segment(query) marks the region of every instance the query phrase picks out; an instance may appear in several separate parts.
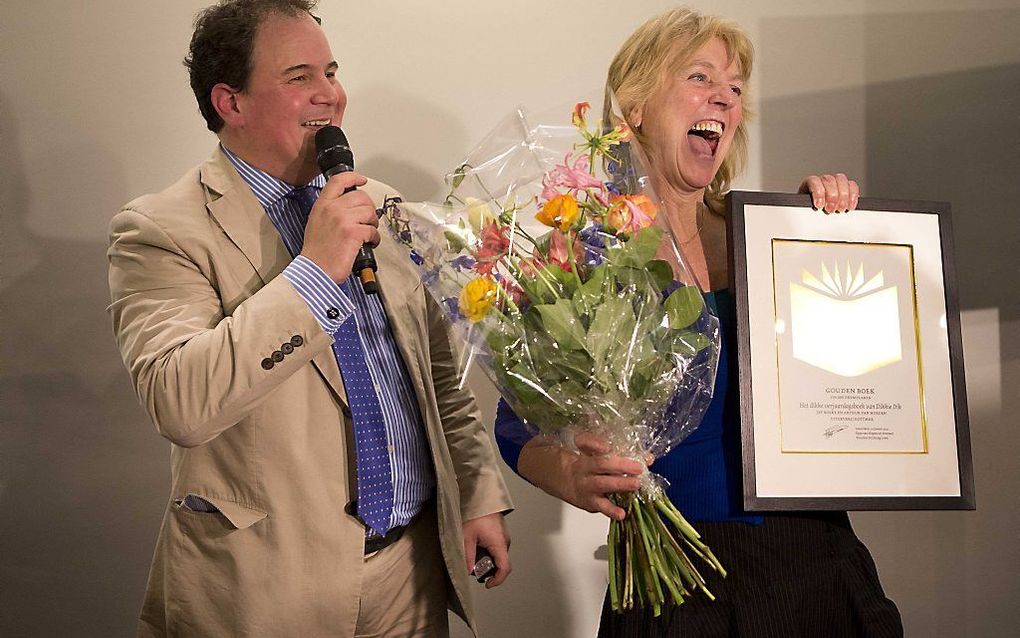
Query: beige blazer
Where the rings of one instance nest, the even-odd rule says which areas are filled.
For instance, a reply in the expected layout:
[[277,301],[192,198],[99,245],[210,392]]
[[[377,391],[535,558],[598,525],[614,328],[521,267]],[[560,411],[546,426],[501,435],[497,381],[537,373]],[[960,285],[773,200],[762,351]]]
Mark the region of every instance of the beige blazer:
[[[211,158],[164,191],[134,200],[112,219],[109,258],[114,331],[138,396],[160,434],[171,441],[171,490],[157,542],[139,625],[139,635],[204,636],[353,636],[361,588],[364,528],[344,507],[352,500],[353,452],[350,412],[329,338],[289,282],[278,276],[291,259],[279,235],[252,192],[218,148]],[[385,233],[376,253],[383,304],[416,392],[435,468],[439,529],[447,573],[451,607],[474,628],[469,602],[472,583],[465,571],[461,521],[512,507],[486,431],[472,395],[460,389],[445,316],[423,287],[409,259]],[[189,493],[217,506],[222,513],[198,513],[176,506]],[[269,371],[260,364],[285,342],[302,343]],[[363,187],[378,204],[395,191],[377,181]]]

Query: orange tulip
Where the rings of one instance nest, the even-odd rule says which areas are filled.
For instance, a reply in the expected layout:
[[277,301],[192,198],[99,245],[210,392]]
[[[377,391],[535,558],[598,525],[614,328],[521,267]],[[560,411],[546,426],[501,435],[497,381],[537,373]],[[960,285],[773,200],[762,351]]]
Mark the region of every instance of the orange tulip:
[[547,201],[536,215],[536,219],[547,226],[558,228],[565,233],[578,218],[580,210],[577,200],[572,195],[557,195]]

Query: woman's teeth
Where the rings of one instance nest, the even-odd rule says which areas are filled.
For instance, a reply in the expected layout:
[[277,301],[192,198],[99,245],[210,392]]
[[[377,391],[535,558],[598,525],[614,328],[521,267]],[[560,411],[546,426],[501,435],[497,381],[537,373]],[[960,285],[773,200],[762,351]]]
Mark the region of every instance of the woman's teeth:
[[718,137],[722,135],[724,128],[722,123],[715,121],[703,121],[694,124],[689,130],[689,133],[695,133],[707,138],[712,137]]

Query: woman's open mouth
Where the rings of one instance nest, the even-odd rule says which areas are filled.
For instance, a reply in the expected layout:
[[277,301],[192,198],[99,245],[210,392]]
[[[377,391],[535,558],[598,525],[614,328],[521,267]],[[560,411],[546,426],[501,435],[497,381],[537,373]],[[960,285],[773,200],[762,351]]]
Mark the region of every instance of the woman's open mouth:
[[696,152],[710,157],[714,157],[722,134],[725,127],[723,123],[715,120],[703,120],[694,124],[688,131],[688,140]]

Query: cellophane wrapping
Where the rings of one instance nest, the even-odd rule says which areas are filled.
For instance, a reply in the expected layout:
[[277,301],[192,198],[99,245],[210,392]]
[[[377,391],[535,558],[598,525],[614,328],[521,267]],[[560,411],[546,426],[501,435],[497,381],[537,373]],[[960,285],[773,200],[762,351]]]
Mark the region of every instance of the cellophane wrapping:
[[[387,202],[382,225],[390,229],[422,271],[422,282],[448,312],[456,338],[462,345],[464,374],[472,361],[488,376],[524,425],[518,434],[521,445],[537,433],[553,436],[569,446],[578,432],[592,432],[609,442],[612,452],[646,463],[667,453],[698,425],[712,397],[720,340],[719,325],[679,249],[668,218],[651,187],[640,150],[610,99],[598,122],[590,124],[589,103],[578,103],[571,112],[533,116],[521,107],[509,116],[446,178],[448,193],[442,202]],[[616,609],[678,603],[697,589],[709,592],[688,553],[700,555],[713,570],[723,568],[664,494],[665,479],[646,471],[638,493],[612,496],[629,513],[624,522],[610,522],[610,592]]]

